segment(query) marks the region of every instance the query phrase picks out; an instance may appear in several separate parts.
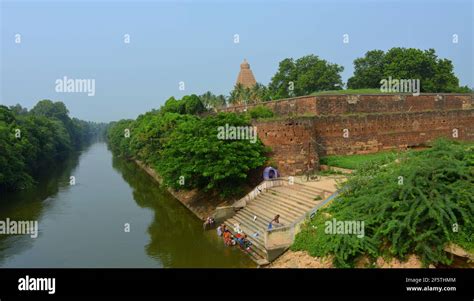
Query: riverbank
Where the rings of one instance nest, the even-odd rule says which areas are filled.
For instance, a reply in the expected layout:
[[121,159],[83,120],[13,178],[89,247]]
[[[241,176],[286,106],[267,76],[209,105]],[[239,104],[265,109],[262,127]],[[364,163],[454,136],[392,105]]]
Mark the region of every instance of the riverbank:
[[[335,268],[332,262],[333,258],[330,256],[324,258],[320,257],[313,257],[305,251],[294,251],[288,250],[274,261],[265,267],[268,268]],[[421,259],[413,254],[408,256],[407,261],[401,261],[395,258],[389,259],[389,260],[379,257],[375,263],[375,266],[371,266],[367,258],[366,257],[362,258],[356,262],[355,268],[422,268],[423,266]],[[467,259],[470,255],[452,253],[453,257],[453,261],[450,266],[440,265],[436,268],[474,268],[474,263]],[[435,268],[435,265],[430,265],[429,268]]]
[[[168,192],[181,203],[186,207],[195,215],[200,219],[203,220],[210,216],[212,216],[216,208],[222,206],[229,206],[233,204],[235,200],[222,200],[218,195],[201,191],[197,189],[186,191],[177,191],[171,188],[167,188]],[[154,169],[149,166],[138,160],[133,161],[157,182],[161,185],[162,183],[162,179],[158,173]]]
[[[269,268],[334,268],[332,263],[333,257],[328,257],[323,258],[319,257],[313,257],[304,251],[293,251],[289,250],[282,255],[266,267]],[[422,268],[421,260],[416,255],[410,255],[406,261],[402,262],[396,259],[386,260],[380,257],[376,260],[376,268]],[[356,268],[369,268],[369,262],[365,258],[356,263]]]

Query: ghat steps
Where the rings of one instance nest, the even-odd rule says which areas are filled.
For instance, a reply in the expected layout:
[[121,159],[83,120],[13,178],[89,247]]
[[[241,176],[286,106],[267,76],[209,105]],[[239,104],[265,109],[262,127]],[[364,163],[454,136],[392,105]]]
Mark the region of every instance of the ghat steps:
[[267,251],[264,240],[267,229],[270,222],[277,214],[280,215],[280,221],[284,226],[289,225],[301,219],[313,209],[324,201],[319,198],[322,191],[305,183],[295,183],[293,185],[279,186],[267,189],[261,193],[254,199],[247,202],[246,206],[239,210],[236,214],[224,221],[224,223],[234,236],[236,233],[236,224],[247,236],[247,238],[252,244],[247,253],[258,265],[265,265],[269,263],[267,259]]

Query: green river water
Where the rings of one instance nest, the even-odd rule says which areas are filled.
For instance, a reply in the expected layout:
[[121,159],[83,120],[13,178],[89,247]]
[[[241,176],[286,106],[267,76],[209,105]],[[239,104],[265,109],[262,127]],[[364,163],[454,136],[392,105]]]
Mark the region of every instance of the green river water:
[[[39,234],[37,238],[32,238],[28,235],[0,235],[0,267],[162,267],[166,268],[183,267],[255,267],[252,261],[238,249],[225,247],[214,231],[203,231],[201,221],[135,164],[113,156],[104,143],[95,143],[82,151],[72,155],[65,160],[47,168],[41,172],[39,183],[33,189],[2,195],[0,202],[0,220],[37,220],[39,227]],[[75,176],[76,185],[69,185],[69,176]],[[130,223],[130,232],[125,231],[125,223]]]

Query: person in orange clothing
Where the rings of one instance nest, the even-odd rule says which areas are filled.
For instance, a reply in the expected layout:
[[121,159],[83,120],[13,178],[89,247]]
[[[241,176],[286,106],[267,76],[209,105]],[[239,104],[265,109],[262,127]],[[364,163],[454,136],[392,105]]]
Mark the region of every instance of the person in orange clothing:
[[225,245],[230,246],[234,245],[235,244],[235,240],[234,242],[231,232],[229,230],[225,230],[223,237],[224,235],[224,241]]

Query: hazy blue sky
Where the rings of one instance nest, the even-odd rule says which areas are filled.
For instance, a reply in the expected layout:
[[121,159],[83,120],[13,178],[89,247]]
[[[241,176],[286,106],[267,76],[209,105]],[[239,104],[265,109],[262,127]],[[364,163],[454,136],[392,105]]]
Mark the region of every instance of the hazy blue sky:
[[[343,81],[347,82],[353,71],[352,61],[369,50],[396,47],[434,48],[439,56],[451,59],[462,85],[474,86],[473,65],[473,0],[417,1],[212,1],[1,1],[1,103],[8,105],[19,103],[30,108],[40,99],[62,100],[74,116],[85,120],[108,121],[124,118],[134,118],[141,113],[160,106],[168,97],[194,93],[199,94],[209,90],[217,94],[228,94],[235,83],[241,61],[247,57],[258,83],[268,84],[282,59],[289,57],[297,58],[312,53],[329,61],[344,66]],[[84,93],[56,93],[55,81],[62,77],[95,79],[96,94],[91,98]],[[452,44],[452,34],[459,34],[459,44]],[[123,34],[130,34],[130,45],[123,42]],[[185,82],[185,92],[178,90],[180,80]],[[21,44],[15,44],[15,34],[21,34]],[[234,34],[240,34],[240,44],[234,44]],[[342,44],[343,36],[349,34],[349,44]]]

